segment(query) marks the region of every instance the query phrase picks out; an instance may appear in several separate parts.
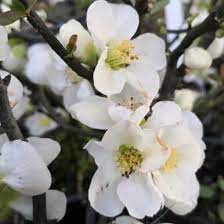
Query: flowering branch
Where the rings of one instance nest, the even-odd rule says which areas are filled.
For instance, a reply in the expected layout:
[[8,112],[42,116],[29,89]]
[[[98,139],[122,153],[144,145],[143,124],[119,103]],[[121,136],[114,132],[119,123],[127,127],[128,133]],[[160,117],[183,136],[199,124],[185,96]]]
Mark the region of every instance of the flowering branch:
[[[81,76],[86,79],[92,81],[92,71],[86,68],[80,64],[74,56],[70,57],[68,57],[66,49],[63,46],[57,39],[54,35],[52,31],[48,29],[48,28],[37,14],[32,10],[30,10],[30,11],[27,15],[27,19],[32,26],[40,33],[45,40],[51,47],[62,59],[72,70],[76,72]],[[21,0],[22,3],[26,6],[27,6],[27,1],[25,0]]]
[[194,40],[203,35],[209,32],[214,32],[219,29],[223,21],[224,17],[223,12],[222,13],[223,8],[221,5],[217,10],[213,12],[206,18],[204,22],[197,26],[189,30],[188,34],[185,37],[181,43],[171,54],[169,58],[167,71],[166,74],[163,84],[160,91],[160,99],[166,99],[171,97],[180,79],[180,77],[178,77],[178,73],[180,76],[180,72],[176,69],[176,65],[179,58],[184,52],[193,42]]

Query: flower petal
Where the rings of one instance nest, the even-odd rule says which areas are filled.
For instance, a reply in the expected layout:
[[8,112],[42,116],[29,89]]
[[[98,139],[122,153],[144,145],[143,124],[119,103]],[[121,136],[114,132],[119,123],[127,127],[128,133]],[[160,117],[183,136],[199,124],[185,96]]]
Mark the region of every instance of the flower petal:
[[102,144],[105,149],[110,150],[117,150],[121,145],[126,144],[134,147],[140,150],[142,149],[143,145],[143,132],[141,128],[137,125],[132,122],[128,121],[120,121],[120,122],[113,126],[112,128],[108,129],[102,139]]
[[139,24],[139,18],[137,12],[131,7],[127,5],[121,4],[112,4],[107,2],[103,0],[98,0],[93,3],[88,9],[87,14],[87,25],[89,30],[96,42],[97,46],[102,50],[110,41],[117,40],[130,39],[135,33]]
[[19,140],[14,141],[5,143],[2,148],[1,165],[1,170],[4,174],[3,181],[7,184],[13,189],[25,195],[29,195],[30,196],[42,194],[48,190],[51,184],[51,176],[49,171],[46,165],[30,143]]
[[153,183],[151,176],[132,175],[128,178],[124,179],[118,186],[117,192],[121,201],[123,202],[128,211],[130,215],[136,218],[142,219],[146,216],[152,217],[154,215],[160,210],[163,205],[163,198],[162,196],[156,188]]
[[105,62],[107,55],[108,49],[105,49],[101,55],[101,56],[95,69],[94,72],[93,79],[94,77],[94,85],[97,90],[105,95],[110,95],[118,93],[122,90],[126,81],[126,76],[125,69],[120,69],[119,71],[115,71],[111,69],[110,68]]
[[28,142],[34,147],[41,157],[46,164],[48,166],[59,154],[61,150],[59,143],[49,138],[48,138],[31,137],[27,138]]
[[114,123],[111,119],[108,113],[108,108],[111,102],[107,98],[96,96],[91,96],[82,101],[78,103],[77,103],[70,107],[70,112],[73,118],[77,119],[78,120],[84,124],[92,128],[104,130],[107,129],[113,125]]
[[139,36],[135,39],[133,41],[135,47],[135,51],[138,56],[140,61],[144,61],[148,66],[148,70],[153,69],[157,71],[159,71],[165,68],[166,66],[167,60],[166,62],[165,44],[164,40],[154,34],[148,33]]
[[121,217],[117,217],[115,221],[114,220],[113,224],[143,224],[143,223],[129,216],[119,216]]
[[89,200],[91,205],[96,211],[105,216],[112,217],[117,215],[121,213],[124,207],[120,200],[119,200],[118,196],[116,192],[118,183],[119,183],[121,176],[120,176],[115,163],[110,160],[107,160],[104,164],[104,166],[99,167],[93,177],[89,188]]
[[157,103],[152,107],[152,113],[151,117],[149,117],[146,124],[145,123],[145,128],[159,128],[164,126],[173,125],[174,125],[179,122],[182,121],[182,112],[179,106],[173,102],[171,101],[161,101]]

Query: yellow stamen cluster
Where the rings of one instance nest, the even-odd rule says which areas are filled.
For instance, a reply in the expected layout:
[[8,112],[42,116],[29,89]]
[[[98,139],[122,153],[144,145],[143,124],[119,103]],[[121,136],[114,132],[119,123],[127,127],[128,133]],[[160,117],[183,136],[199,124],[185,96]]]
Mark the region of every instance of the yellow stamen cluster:
[[41,118],[39,122],[40,126],[45,127],[49,126],[51,122],[52,121],[48,118],[44,117],[42,118]]
[[171,153],[168,159],[165,164],[161,169],[163,172],[169,172],[173,170],[173,169],[177,167],[180,160],[179,155],[178,157],[177,151],[176,149],[172,149]]
[[140,168],[143,161],[143,157],[140,151],[131,146],[125,145],[121,145],[118,150],[116,160],[117,165],[120,171],[123,176],[129,177],[130,174],[136,171]]
[[137,58],[139,57],[135,54],[134,53],[134,45],[131,41],[127,40],[124,40],[114,47],[114,46],[109,48],[106,60],[105,61],[110,67],[110,68],[114,70],[118,70],[122,68],[124,68],[130,65],[132,61],[139,59]]

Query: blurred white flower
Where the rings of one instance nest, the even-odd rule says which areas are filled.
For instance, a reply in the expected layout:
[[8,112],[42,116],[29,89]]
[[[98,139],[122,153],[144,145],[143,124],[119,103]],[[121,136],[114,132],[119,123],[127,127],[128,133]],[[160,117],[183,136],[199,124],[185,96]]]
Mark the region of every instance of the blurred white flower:
[[8,38],[8,34],[3,26],[0,26],[0,61],[4,61],[8,56],[9,54],[10,49],[9,51]]
[[69,111],[70,107],[75,104],[81,101],[90,96],[96,95],[95,94],[95,93],[92,86],[88,80],[83,79],[77,83],[75,83],[65,89],[63,93],[63,102],[66,110]]
[[86,29],[77,20],[71,19],[66,23],[61,26],[59,33],[59,38],[65,46],[67,46],[72,35],[77,35],[77,40],[75,46],[74,56],[75,56],[82,62],[88,65],[93,66],[97,63],[97,53],[92,38]]
[[220,38],[215,38],[211,44],[209,46],[207,50],[213,59],[219,58],[224,52],[224,37]]
[[70,86],[75,80],[76,82],[77,74],[70,69],[64,62],[61,58],[54,53],[47,44],[39,44],[39,43],[31,46],[28,50],[28,61],[25,67],[25,73],[28,78],[33,82],[37,84],[49,86],[54,93],[61,95],[66,87]]
[[28,130],[30,134],[36,136],[40,136],[46,133],[47,132],[51,131],[57,128],[58,127],[57,123],[45,114],[40,112],[35,112],[34,114],[29,116],[25,121],[25,126]]
[[0,69],[0,75],[2,79],[9,75],[11,76],[10,82],[7,89],[8,97],[9,98],[10,106],[13,108],[21,99],[23,95],[23,86],[19,80],[13,75],[5,71]]
[[26,47],[25,43],[17,43],[19,44],[15,44],[15,46],[11,46],[9,55],[2,63],[3,68],[13,73],[19,73],[23,71],[25,65],[27,60],[26,55],[27,51],[27,47]]
[[29,143],[21,140],[17,140],[9,142],[5,136],[4,137],[3,141],[7,141],[2,145],[1,150],[0,161],[0,181],[6,184],[14,190],[22,194],[32,196],[41,194],[45,192],[50,188],[51,182],[51,175],[46,165],[39,154],[33,146]]
[[28,112],[31,106],[29,97],[25,96],[23,96],[20,100],[12,109],[13,114],[16,120],[20,119],[24,114],[27,110]]
[[175,90],[175,92],[174,101],[184,110],[191,111],[193,108],[194,104],[196,100],[200,95],[199,93],[193,90],[187,89],[182,89],[180,90]]
[[208,69],[212,64],[212,58],[210,54],[204,49],[200,47],[193,47],[191,48],[186,50],[184,54],[184,63],[188,68],[192,69],[201,70]]
[[130,120],[135,123],[138,124],[143,120],[145,116],[149,111],[149,106],[153,98],[149,98],[145,93],[137,90],[133,86],[126,84],[121,92],[117,94],[112,95],[107,98],[94,95],[87,97],[83,100],[77,103],[77,102],[70,107],[69,110],[73,118],[78,120],[84,124],[92,128],[105,130],[111,127],[118,122],[122,120]]
[[[66,212],[66,204],[67,200],[65,195],[63,192],[56,190],[48,190],[46,193],[46,206],[47,216],[47,220],[56,220],[57,222],[61,220],[64,216]],[[17,199],[17,200],[10,203],[9,206],[17,212],[21,214],[25,219],[32,221],[33,219],[33,207],[32,198],[30,197],[22,196]]]
[[139,18],[136,10],[130,6],[123,4],[112,4],[102,0],[98,0],[91,4],[87,12],[87,26],[98,48],[102,53],[94,72],[94,84],[97,90],[106,95],[110,95],[118,93],[123,89],[125,83],[127,82],[140,90],[146,91],[149,95],[157,89],[159,88],[159,79],[158,72],[166,67],[165,43],[162,39],[153,34],[147,33],[140,36],[135,39],[131,40],[136,31],[139,24]]
[[120,214],[125,207],[126,207],[130,215],[140,219],[146,216],[150,217],[156,214],[163,206],[164,200],[161,194],[154,185],[151,172],[160,169],[170,155],[170,151],[165,148],[156,139],[153,132],[150,134],[145,135],[142,129],[137,125],[129,121],[121,121],[107,131],[104,136],[101,142],[97,141],[91,141],[84,147],[94,158],[98,168],[91,182],[89,190],[89,200],[92,207],[102,215],[111,217]]

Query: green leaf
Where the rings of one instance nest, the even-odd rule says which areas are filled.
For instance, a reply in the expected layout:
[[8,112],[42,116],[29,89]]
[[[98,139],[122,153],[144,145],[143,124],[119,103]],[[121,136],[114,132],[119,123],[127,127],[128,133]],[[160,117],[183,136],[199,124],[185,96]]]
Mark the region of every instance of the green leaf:
[[25,13],[26,9],[26,8],[23,3],[22,3],[18,0],[12,0],[12,3],[10,7],[12,11],[15,11]]
[[223,223],[224,221],[224,203],[222,203],[218,205],[218,213],[219,217]]
[[1,13],[0,14],[0,25],[5,26],[10,24],[16,21],[17,20],[22,18],[25,17],[25,14],[21,12],[17,11],[9,11]]
[[201,185],[200,190],[200,197],[204,199],[209,199],[213,197],[215,193],[215,189],[211,187],[205,185]]
[[170,1],[168,0],[158,0],[154,5],[151,11],[151,15],[156,13],[164,9],[164,7],[168,4],[169,4]]

